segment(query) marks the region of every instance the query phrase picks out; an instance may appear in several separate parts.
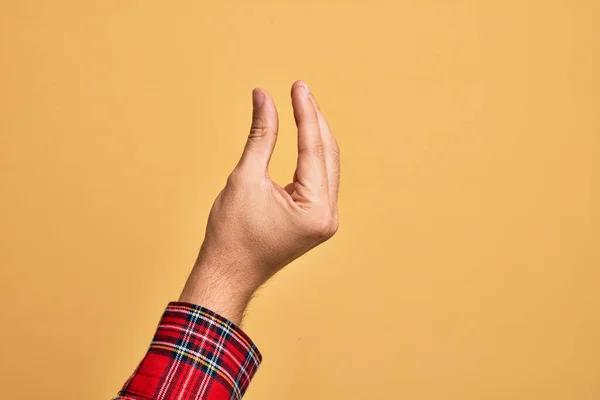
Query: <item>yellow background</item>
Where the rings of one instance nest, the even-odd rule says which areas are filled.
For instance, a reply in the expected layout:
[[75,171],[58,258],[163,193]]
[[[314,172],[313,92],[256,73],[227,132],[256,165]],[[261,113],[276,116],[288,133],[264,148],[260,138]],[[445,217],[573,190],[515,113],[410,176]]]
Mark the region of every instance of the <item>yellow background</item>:
[[279,106],[283,125],[270,173],[283,185],[291,179],[295,158],[295,134],[288,93],[294,79],[305,79],[318,96],[342,149],[341,227],[337,236],[279,274],[253,301],[244,326],[266,358],[247,395],[248,400],[363,399],[600,399],[600,38],[598,1],[300,1],[222,2],[130,0],[76,1],[4,0],[0,7],[0,322],[0,380],[3,399],[107,399],[116,394],[146,350],[163,307],[177,297],[198,251],[209,207],[239,156],[248,130],[253,86],[270,89]]

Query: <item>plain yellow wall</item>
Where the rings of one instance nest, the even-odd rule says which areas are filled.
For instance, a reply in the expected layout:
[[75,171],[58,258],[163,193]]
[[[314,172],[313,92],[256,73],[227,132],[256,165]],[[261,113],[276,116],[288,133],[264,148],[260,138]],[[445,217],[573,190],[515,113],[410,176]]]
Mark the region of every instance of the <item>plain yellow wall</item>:
[[283,125],[270,173],[281,184],[291,179],[295,158],[295,134],[288,93],[294,79],[305,79],[318,96],[342,149],[341,229],[334,239],[288,267],[263,289],[252,303],[244,326],[266,358],[247,395],[248,400],[363,399],[458,400],[503,399],[600,399],[600,28],[600,2],[590,1],[456,1],[430,0],[338,2],[326,1],[61,1],[18,0],[0,4],[0,227],[0,378],[2,399],[107,399],[114,396],[146,350],[163,307],[177,297],[198,250],[210,206],[240,154],[248,130],[253,86],[270,89],[279,106]]

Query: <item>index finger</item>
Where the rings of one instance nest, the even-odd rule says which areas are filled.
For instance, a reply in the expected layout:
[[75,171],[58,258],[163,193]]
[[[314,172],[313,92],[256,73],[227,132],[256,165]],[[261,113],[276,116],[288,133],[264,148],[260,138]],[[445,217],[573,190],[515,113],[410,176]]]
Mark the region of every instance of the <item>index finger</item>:
[[306,85],[301,81],[296,81],[292,87],[292,103],[294,111],[294,115],[298,130],[298,156],[296,172],[297,179],[299,183],[314,190],[328,192],[328,183],[324,153],[324,148],[320,128],[319,120],[316,108],[310,98],[310,93]]

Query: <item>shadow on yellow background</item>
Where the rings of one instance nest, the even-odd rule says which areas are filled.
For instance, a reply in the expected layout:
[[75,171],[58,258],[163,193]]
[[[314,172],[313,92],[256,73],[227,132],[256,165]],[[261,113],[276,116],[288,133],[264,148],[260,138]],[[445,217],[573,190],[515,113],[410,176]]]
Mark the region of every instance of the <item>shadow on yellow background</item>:
[[107,399],[115,395],[146,350],[163,307],[177,297],[198,251],[209,207],[241,153],[249,125],[252,87],[265,87],[275,96],[283,122],[270,174],[280,183],[290,180],[295,160],[295,134],[288,93],[295,78],[309,82],[331,123],[342,149],[341,226],[336,238],[289,266],[262,290],[252,304],[244,326],[266,358],[246,397],[250,400],[363,399],[571,399],[600,399],[600,161],[599,5],[597,1],[259,1],[255,2],[22,0],[0,4],[0,283],[0,331],[2,399]]

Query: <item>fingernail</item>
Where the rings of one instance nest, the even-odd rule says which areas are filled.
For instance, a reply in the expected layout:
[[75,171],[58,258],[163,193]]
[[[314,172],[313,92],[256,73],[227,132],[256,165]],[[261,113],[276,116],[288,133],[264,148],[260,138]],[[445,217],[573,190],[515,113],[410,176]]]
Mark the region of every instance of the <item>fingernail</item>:
[[301,83],[307,94],[310,94],[311,93],[310,89],[306,83],[305,81],[301,81]]
[[252,93],[253,107],[255,109],[259,108],[263,104],[265,97],[265,96],[262,91],[258,89],[254,89]]

